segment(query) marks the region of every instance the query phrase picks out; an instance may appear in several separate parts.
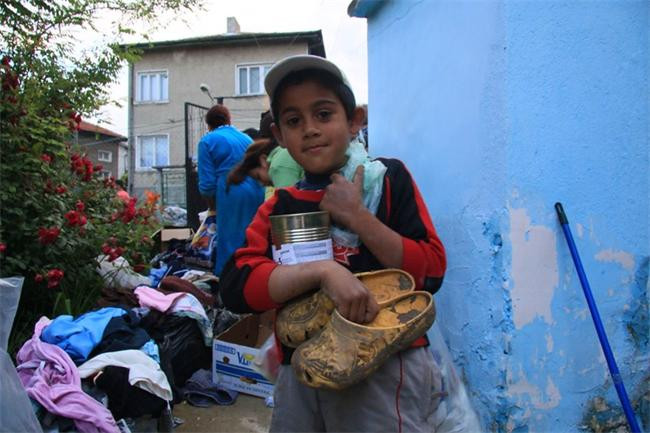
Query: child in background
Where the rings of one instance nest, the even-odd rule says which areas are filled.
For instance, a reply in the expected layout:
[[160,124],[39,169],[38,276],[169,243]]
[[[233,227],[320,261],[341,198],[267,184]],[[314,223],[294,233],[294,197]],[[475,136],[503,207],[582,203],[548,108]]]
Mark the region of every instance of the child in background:
[[304,171],[300,165],[292,158],[287,149],[277,145],[271,131],[271,126],[273,123],[273,118],[269,110],[264,113],[260,122],[260,129],[259,133],[261,138],[267,138],[273,141],[276,145],[271,151],[267,158],[269,177],[273,186],[277,188],[293,186],[304,177]]
[[247,176],[253,178],[263,186],[267,187],[265,193],[265,199],[268,199],[273,193],[274,189],[272,188],[273,184],[269,175],[269,164],[267,161],[268,155],[278,146],[275,141],[268,139],[259,139],[252,143],[247,149],[242,160],[229,172],[227,179],[227,190],[233,185],[237,185],[244,181]]
[[[369,291],[352,273],[399,267],[413,275],[418,290],[437,291],[441,285],[445,267],[445,254],[418,189],[403,163],[394,159],[370,159],[357,136],[364,116],[362,109],[356,107],[354,95],[344,74],[335,64],[317,56],[301,55],[287,58],[274,65],[266,76],[265,83],[275,121],[272,130],[276,139],[305,171],[305,177],[294,186],[280,189],[261,206],[246,232],[246,244],[237,250],[224,269],[221,282],[221,294],[226,307],[237,312],[261,312],[280,307],[297,296],[319,289],[331,297],[342,317],[357,323],[369,323],[377,314],[379,307]],[[346,431],[433,431],[433,417],[438,401],[440,371],[427,347],[428,341],[424,335],[409,348],[392,356],[367,379],[341,391],[315,390],[300,383],[289,365],[292,349],[282,346],[283,358],[275,388],[271,432]],[[292,265],[278,265],[271,258],[269,216],[328,210],[335,226],[332,231],[335,260],[324,260]]]

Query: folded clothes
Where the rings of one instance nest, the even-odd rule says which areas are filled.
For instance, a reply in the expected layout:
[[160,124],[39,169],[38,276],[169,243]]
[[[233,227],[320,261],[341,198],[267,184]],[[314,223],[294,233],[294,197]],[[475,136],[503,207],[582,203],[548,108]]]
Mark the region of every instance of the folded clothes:
[[196,371],[186,383],[183,389],[183,396],[191,405],[199,407],[208,407],[214,404],[223,405],[232,405],[238,396],[238,392],[226,389],[219,386],[212,381],[212,374],[209,370],[201,369]]

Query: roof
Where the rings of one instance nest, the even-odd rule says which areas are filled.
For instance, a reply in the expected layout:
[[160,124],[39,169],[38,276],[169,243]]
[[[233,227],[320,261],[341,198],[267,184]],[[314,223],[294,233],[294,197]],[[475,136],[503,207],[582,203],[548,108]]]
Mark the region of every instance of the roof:
[[352,17],[365,18],[369,18],[373,15],[388,2],[381,0],[353,0],[348,7],[348,15]]
[[117,133],[110,130],[88,122],[82,120],[79,126],[79,131],[90,132],[90,133],[99,134],[116,138],[120,141],[126,141],[128,137],[125,137]]
[[243,33],[223,34],[208,36],[174,40],[152,42],[146,43],[126,44],[122,47],[136,48],[146,51],[150,51],[163,50],[173,48],[184,48],[191,47],[241,45],[260,44],[272,42],[279,43],[284,43],[306,42],[308,45],[308,53],[311,54],[325,57],[325,50],[321,30],[314,31],[295,32],[275,33]]

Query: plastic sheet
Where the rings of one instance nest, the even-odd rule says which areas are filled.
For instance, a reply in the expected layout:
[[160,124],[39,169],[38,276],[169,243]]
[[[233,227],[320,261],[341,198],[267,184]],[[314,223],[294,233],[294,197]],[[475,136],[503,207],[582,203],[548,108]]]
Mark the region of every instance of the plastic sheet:
[[456,373],[449,351],[441,333],[439,326],[436,321],[427,333],[430,343],[430,350],[441,371],[442,381],[442,396],[438,407],[434,415],[434,432],[439,433],[482,432],[476,413],[469,399],[465,386]]
[[167,206],[162,210],[161,219],[165,226],[182,227],[187,226],[187,213],[186,209],[176,206]]
[[7,278],[0,278],[0,324],[2,325],[0,328],[0,348],[6,351],[9,337],[17,309],[24,280],[24,277],[9,277]]
[[35,415],[28,397],[18,377],[14,364],[6,351],[9,335],[17,308],[24,279],[23,277],[12,277],[8,278],[0,278],[0,403],[0,432],[43,432]]

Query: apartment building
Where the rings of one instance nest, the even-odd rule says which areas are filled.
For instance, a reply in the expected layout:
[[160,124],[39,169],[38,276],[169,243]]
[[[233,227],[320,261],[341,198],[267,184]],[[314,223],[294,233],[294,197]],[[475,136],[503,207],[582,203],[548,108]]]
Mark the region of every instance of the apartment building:
[[141,58],[129,67],[129,137],[130,141],[129,186],[132,193],[138,196],[146,189],[153,189],[163,193],[164,204],[186,207],[196,189],[191,178],[195,169],[196,145],[206,130],[203,119],[206,110],[218,100],[223,102],[231,111],[234,125],[243,130],[250,127],[258,127],[261,113],[268,109],[269,101],[264,91],[263,82],[266,73],[275,61],[290,55],[304,54],[325,55],[321,30],[314,31],[279,33],[242,33],[235,18],[228,18],[228,33],[212,36],[132,45],[142,50]]

